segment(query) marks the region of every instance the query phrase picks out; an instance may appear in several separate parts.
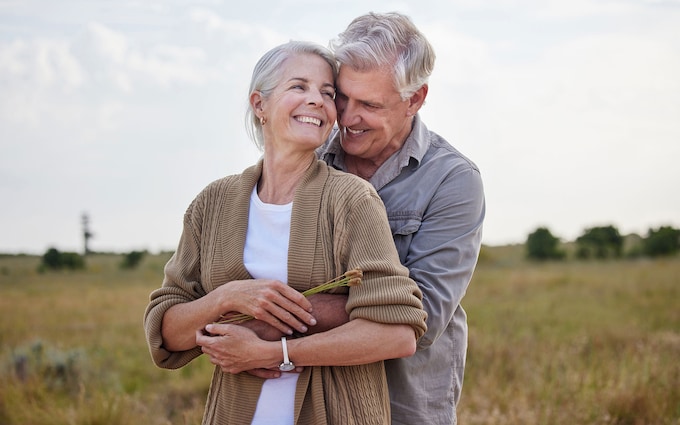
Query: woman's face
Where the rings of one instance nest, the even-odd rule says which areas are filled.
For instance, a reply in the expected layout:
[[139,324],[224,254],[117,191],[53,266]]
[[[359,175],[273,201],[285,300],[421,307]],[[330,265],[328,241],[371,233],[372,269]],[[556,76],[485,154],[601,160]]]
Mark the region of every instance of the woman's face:
[[335,90],[331,67],[323,58],[313,54],[299,54],[286,59],[280,71],[280,82],[267,99],[263,99],[260,105],[262,115],[268,120],[263,127],[265,149],[272,147],[289,151],[294,150],[314,150],[325,142],[335,122],[337,113],[334,101]]

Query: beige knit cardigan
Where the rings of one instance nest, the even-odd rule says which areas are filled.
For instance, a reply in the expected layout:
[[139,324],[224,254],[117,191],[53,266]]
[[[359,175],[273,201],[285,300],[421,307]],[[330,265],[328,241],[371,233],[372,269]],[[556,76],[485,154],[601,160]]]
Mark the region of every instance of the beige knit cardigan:
[[[393,241],[382,202],[371,185],[357,177],[334,170],[321,161],[315,161],[306,172],[295,194],[292,211],[288,263],[288,284],[301,291],[317,285],[356,267],[364,271],[363,285],[350,288],[347,309],[351,319],[362,318],[383,323],[411,324],[418,338],[424,333],[426,313],[422,309],[421,292],[400,263]],[[184,219],[184,227],[177,250],[166,266],[163,286],[152,293],[144,318],[146,337],[153,361],[160,367],[172,369],[181,367],[202,354],[199,347],[183,352],[170,352],[163,348],[161,330],[162,315],[173,305],[197,299],[221,285],[231,281],[251,278],[243,263],[243,252],[247,227],[250,195],[262,172],[262,161],[238,175],[222,178],[207,186],[188,207]],[[389,398],[382,361],[358,366],[330,367],[306,367],[298,381],[295,399],[295,423],[314,425],[355,425],[389,424]],[[246,373],[231,375],[215,367],[203,420],[204,424],[248,425],[252,419],[263,381]],[[348,288],[338,288],[339,292],[347,292]]]

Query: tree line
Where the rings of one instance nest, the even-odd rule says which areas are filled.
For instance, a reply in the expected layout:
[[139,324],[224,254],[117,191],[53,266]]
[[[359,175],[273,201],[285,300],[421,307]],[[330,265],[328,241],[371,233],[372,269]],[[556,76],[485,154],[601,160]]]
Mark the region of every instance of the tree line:
[[[645,238],[637,235],[622,236],[617,228],[612,225],[587,228],[574,242],[575,248],[572,254],[576,259],[603,259],[627,257],[655,257],[675,255],[680,249],[680,230],[669,226],[664,226],[649,229]],[[547,227],[540,227],[528,235],[525,246],[527,258],[535,260],[559,260],[567,258],[567,252],[559,238],[553,235]],[[628,238],[629,243],[625,244]]]
[[[38,267],[38,272],[45,272],[49,270],[75,270],[84,269],[86,265],[86,256],[75,252],[63,252],[51,246],[43,255],[41,259],[41,263]],[[122,269],[134,269],[139,265],[147,253],[147,251],[132,251],[127,253],[122,254],[122,259],[118,266]],[[89,249],[87,254],[93,254]]]

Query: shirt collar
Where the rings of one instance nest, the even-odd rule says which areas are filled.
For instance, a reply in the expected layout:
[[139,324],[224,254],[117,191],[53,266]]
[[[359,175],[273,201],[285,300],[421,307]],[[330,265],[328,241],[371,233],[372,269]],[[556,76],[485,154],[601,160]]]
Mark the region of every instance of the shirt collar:
[[[418,113],[414,118],[411,131],[408,136],[401,149],[396,152],[382,164],[370,180],[370,182],[378,191],[399,175],[404,168],[409,166],[411,159],[414,159],[414,168],[418,166],[427,151],[429,144],[428,131],[425,125],[420,118]],[[347,171],[344,160],[344,152],[341,147],[340,142],[340,131],[335,127],[328,141],[325,145],[320,148],[320,157],[335,168],[343,171]]]

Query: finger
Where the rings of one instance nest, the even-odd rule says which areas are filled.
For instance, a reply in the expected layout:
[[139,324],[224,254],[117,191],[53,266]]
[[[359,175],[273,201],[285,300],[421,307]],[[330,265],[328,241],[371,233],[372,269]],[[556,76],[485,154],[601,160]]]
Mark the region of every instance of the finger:
[[213,338],[217,336],[222,336],[226,334],[231,326],[234,325],[226,324],[213,323],[206,325],[205,330],[211,335],[209,336],[204,335],[205,338]]
[[196,345],[203,347],[209,342],[209,336],[205,334],[202,330],[197,330],[196,333]]
[[311,314],[312,308],[312,304],[306,297],[296,290],[281,282],[276,283],[280,285],[277,288],[278,296],[270,300],[272,308],[270,311],[277,319],[291,327],[301,332],[306,332],[306,328],[302,328],[307,325],[312,326],[316,325],[316,318]]
[[[306,326],[312,326],[316,325],[316,320],[314,316],[297,304],[287,299],[284,299],[279,306],[281,309],[279,319],[290,326],[303,333],[307,331]],[[302,327],[306,327],[303,330]]]
[[[288,312],[275,305],[269,307],[277,313],[273,313],[267,310],[263,310],[259,315],[255,316],[256,319],[266,323],[281,332],[285,335],[291,335],[293,332],[293,328],[278,318],[277,315],[284,315]],[[294,328],[297,329],[300,325],[304,326],[298,322]]]
[[289,310],[296,310],[304,314],[308,314],[298,308],[298,309],[295,308],[295,304],[289,302],[285,302],[286,306],[274,306],[272,314],[283,324],[288,326],[300,332],[305,333],[308,329],[305,322],[304,324],[293,312]]
[[282,287],[279,291],[286,299],[288,301],[296,306],[296,308],[307,313],[312,313],[312,304],[302,293],[298,291],[286,284],[282,283]]
[[252,369],[245,372],[249,374],[263,379],[271,379],[278,378],[281,376],[281,372],[277,370],[265,369],[260,368],[258,369]]

